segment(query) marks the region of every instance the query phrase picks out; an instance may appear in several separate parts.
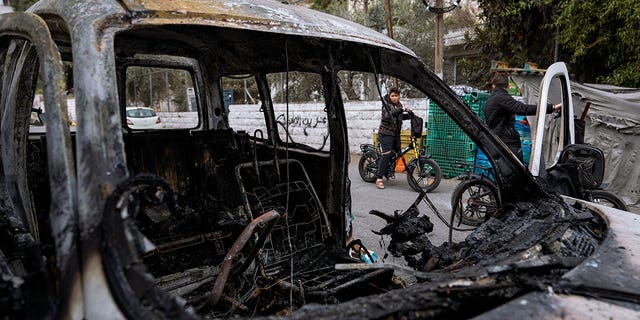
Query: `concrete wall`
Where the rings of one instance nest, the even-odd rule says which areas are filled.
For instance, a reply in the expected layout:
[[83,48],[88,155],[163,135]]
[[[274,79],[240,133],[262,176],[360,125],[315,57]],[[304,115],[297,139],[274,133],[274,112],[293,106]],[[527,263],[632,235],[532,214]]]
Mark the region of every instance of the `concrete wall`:
[[[324,110],[324,102],[311,102],[309,103],[290,103],[288,119],[290,133],[293,141],[305,144],[319,149],[324,146],[323,150],[328,150],[328,141],[324,142],[327,132],[327,114]],[[350,153],[360,153],[360,144],[367,143],[372,143],[372,134],[378,130],[381,114],[381,101],[349,101],[344,103],[347,122]],[[264,125],[264,118],[259,104],[229,105],[229,118],[230,126],[236,131],[245,131],[252,135],[256,129],[261,129],[266,137],[266,129]],[[193,127],[198,121],[196,112],[157,112],[162,121],[158,128]],[[425,99],[400,99],[403,104],[411,109],[426,122],[429,101]],[[274,104],[276,120],[283,124],[287,122],[287,108],[285,104]],[[67,99],[70,120],[76,121],[75,106],[75,99]],[[43,107],[42,98],[38,96],[34,102],[34,107]],[[403,129],[410,129],[409,121],[403,121]],[[284,134],[280,136],[284,140]],[[279,130],[281,133],[285,130]]]
[[197,112],[157,112],[157,114],[161,119],[161,124],[158,126],[161,128],[192,128],[197,126],[199,120]]
[[[324,103],[320,102],[313,103],[303,103],[289,104],[288,120],[290,134],[293,141],[306,144],[316,148],[322,147],[324,139],[327,135],[327,114],[324,110]],[[381,103],[377,101],[355,101],[353,102],[345,102],[345,108],[348,130],[349,149],[351,153],[360,153],[360,144],[367,143],[372,143],[372,133],[378,129],[381,115]],[[263,114],[259,111],[261,106],[254,104],[247,104],[243,105],[229,105],[229,119],[230,125],[235,131],[243,130],[253,134],[255,129],[260,128],[265,132]],[[401,99],[402,103],[413,110],[416,114],[426,120],[427,116],[428,99]],[[287,121],[287,109],[285,104],[274,104],[277,121],[283,124]],[[403,129],[410,129],[409,121],[404,121]],[[326,143],[323,150],[328,150],[328,143]],[[280,136],[284,141],[284,135]]]

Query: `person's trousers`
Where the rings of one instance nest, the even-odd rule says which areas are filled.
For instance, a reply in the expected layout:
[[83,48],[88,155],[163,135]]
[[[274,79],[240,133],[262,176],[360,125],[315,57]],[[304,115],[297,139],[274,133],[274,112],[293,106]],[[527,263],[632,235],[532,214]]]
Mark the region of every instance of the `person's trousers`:
[[377,178],[381,179],[388,174],[389,162],[393,155],[399,147],[399,141],[397,137],[388,135],[379,135],[378,138],[382,154],[379,160],[378,165]]

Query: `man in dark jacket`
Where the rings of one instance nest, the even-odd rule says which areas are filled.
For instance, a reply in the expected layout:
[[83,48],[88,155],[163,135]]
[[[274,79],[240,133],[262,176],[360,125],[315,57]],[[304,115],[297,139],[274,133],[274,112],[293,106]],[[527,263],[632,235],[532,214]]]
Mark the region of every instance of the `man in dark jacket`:
[[398,88],[392,87],[389,94],[384,96],[382,110],[381,122],[378,132],[378,138],[381,147],[382,155],[379,159],[376,184],[377,188],[384,189],[384,184],[382,178],[386,176],[388,172],[389,162],[393,152],[399,151],[400,147],[400,132],[402,125],[402,120],[409,119],[412,112],[409,108],[404,107],[400,102],[400,92]]
[[[535,115],[537,111],[537,105],[528,105],[516,100],[507,92],[508,84],[508,77],[502,74],[496,74],[492,79],[492,93],[485,106],[484,111],[487,125],[509,148],[517,157],[522,162],[524,162],[521,146],[520,136],[514,126],[515,120],[515,115]],[[555,110],[560,110],[562,104],[553,105],[549,104],[547,107],[547,113],[551,113]]]

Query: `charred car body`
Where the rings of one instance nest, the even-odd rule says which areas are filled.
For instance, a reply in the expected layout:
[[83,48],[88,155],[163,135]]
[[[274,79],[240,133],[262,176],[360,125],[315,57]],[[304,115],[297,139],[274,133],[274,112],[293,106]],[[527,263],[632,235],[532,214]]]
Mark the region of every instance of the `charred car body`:
[[[310,302],[334,305],[320,308],[309,306],[293,314],[298,317],[435,317],[452,313],[471,317],[527,293],[558,304],[589,303],[585,296],[608,299],[598,303],[618,312],[638,312],[639,262],[631,257],[638,252],[631,233],[638,224],[632,215],[587,204],[569,205],[538,182],[442,81],[427,69],[410,50],[388,38],[350,22],[302,8],[273,1],[227,0],[164,1],[106,1],[42,0],[25,13],[9,13],[0,17],[1,116],[0,233],[0,312],[8,317],[57,318],[194,318],[283,314]],[[503,203],[508,203],[501,219],[487,223],[465,243],[447,249],[430,246],[422,228],[400,228],[419,215],[415,208],[388,220],[398,243],[397,254],[411,255],[419,277],[429,284],[382,293],[396,287],[391,268],[334,267],[338,264],[356,262],[344,253],[350,236],[347,125],[337,73],[343,70],[382,73],[406,81],[438,103],[482,147],[495,166]],[[327,150],[308,147],[279,136],[269,75],[278,73],[306,72],[317,79],[327,119]],[[190,120],[167,129],[139,130],[127,126],[125,109],[137,100],[136,80],[163,71],[168,86],[170,76],[183,79],[184,87],[171,87],[172,92],[184,91],[193,94],[167,103],[191,115]],[[255,132],[234,131],[230,126],[221,83],[223,78],[239,76],[255,80],[264,121]],[[36,91],[42,91],[46,113],[45,131],[31,128],[29,118]],[[73,93],[77,126],[71,127],[66,96]],[[564,295],[539,297],[541,287],[561,290]],[[519,277],[525,270],[535,270],[535,277]]]

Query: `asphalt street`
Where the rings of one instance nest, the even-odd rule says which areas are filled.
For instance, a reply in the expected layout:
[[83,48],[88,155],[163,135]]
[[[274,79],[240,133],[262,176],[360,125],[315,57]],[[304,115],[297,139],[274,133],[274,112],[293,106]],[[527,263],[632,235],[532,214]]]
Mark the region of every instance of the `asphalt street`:
[[[385,180],[385,189],[377,189],[374,183],[366,183],[360,178],[357,167],[360,156],[353,154],[351,158],[351,162],[349,166],[349,176],[351,180],[352,210],[355,217],[353,222],[354,232],[354,239],[360,239],[367,248],[374,251],[381,258],[385,257],[386,248],[390,239],[386,236],[382,237],[373,233],[371,230],[379,230],[385,226],[385,221],[368,213],[373,209],[378,210],[391,215],[397,210],[405,211],[418,198],[418,193],[412,190],[407,182],[405,173],[396,173],[395,179],[389,181]],[[445,219],[449,220],[451,212],[451,195],[459,180],[451,179],[443,179],[438,188],[427,194],[432,203]],[[449,229],[424,202],[419,205],[420,212],[428,217],[434,225],[434,230],[428,236],[432,243],[437,246],[448,241]],[[403,258],[396,258],[389,255],[384,262],[403,266],[407,265]],[[463,241],[470,232],[463,232],[453,231],[453,242]],[[640,213],[640,209],[636,206],[630,206],[630,212]]]
[[[368,213],[373,209],[392,215],[396,210],[404,211],[417,199],[418,193],[412,190],[408,184],[405,173],[396,173],[395,179],[389,181],[385,180],[385,189],[377,189],[374,183],[366,183],[360,178],[357,167],[360,155],[352,155],[349,167],[349,176],[351,180],[352,210],[355,217],[353,223],[355,239],[361,239],[363,243],[369,250],[373,250],[380,258],[384,257],[389,240],[388,236],[381,237],[370,230],[379,230],[385,225],[385,221]],[[438,188],[427,194],[429,198],[444,218],[449,219],[451,212],[451,194],[459,181],[454,179],[443,179]],[[420,214],[427,215],[434,225],[434,231],[429,234],[430,241],[437,246],[447,241],[449,229],[424,202],[419,205]],[[383,262],[407,266],[403,258],[396,258],[389,255]],[[453,231],[453,241],[462,241],[469,232],[459,232]]]

